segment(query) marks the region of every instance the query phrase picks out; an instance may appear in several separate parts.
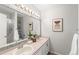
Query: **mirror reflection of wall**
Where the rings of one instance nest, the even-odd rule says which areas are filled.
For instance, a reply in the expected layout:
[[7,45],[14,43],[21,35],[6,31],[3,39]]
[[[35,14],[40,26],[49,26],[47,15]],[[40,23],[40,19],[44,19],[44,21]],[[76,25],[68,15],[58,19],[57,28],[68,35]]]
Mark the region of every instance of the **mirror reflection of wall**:
[[33,30],[35,33],[36,34],[40,36],[41,35],[40,32],[40,20],[37,19],[33,19]]
[[17,16],[17,25],[19,37],[19,39],[24,39],[25,35],[23,31],[23,17],[21,16]]
[[23,28],[25,35],[25,37],[28,37],[29,29],[29,24],[32,23],[32,20],[30,16],[24,15],[23,22]]
[[13,31],[14,33],[13,29],[14,27],[11,19],[7,19],[7,43],[12,43],[14,40],[13,35],[14,35]]
[[[0,38],[2,39],[0,40],[1,41],[1,45],[3,44],[4,45],[14,42],[14,31],[13,28],[14,28],[14,25],[13,24],[12,14],[9,14],[9,13],[0,13],[1,14],[5,15],[6,17],[4,17],[3,16],[1,17],[1,15],[0,15]],[[4,38],[1,38],[1,37],[4,37]],[[2,42],[1,40],[3,40]],[[4,43],[5,42],[5,44]]]
[[7,16],[4,14],[0,13],[0,47],[8,43],[6,42],[7,40],[6,36],[7,38]]
[[15,14],[11,13],[7,15],[7,44],[14,42],[14,15]]
[[14,27],[13,22],[14,15],[13,14],[13,10],[9,9],[6,7],[0,5],[0,46],[3,46],[8,44],[14,42],[14,29],[13,31]]

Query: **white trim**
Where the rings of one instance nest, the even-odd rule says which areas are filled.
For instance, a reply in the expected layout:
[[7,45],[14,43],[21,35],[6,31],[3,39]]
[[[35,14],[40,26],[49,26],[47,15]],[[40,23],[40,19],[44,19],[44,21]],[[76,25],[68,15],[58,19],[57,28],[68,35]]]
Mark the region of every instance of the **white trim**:
[[59,52],[53,52],[58,55],[62,55],[64,54],[57,53]]
[[50,51],[50,53],[53,53],[59,55],[64,55],[57,52],[53,51]]

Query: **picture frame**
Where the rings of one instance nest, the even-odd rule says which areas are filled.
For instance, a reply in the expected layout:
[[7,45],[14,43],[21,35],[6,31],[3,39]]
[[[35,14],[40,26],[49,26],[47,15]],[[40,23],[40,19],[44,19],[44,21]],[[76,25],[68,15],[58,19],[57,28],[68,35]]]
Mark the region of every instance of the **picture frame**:
[[52,23],[53,31],[56,32],[63,32],[63,18],[56,18],[54,19],[53,19]]

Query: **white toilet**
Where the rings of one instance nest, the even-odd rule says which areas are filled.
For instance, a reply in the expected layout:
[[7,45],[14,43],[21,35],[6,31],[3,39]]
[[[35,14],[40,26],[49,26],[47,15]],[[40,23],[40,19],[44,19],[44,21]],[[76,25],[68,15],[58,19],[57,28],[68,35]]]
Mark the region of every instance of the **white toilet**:
[[75,33],[77,34],[74,34],[72,42],[71,49],[69,55],[78,55],[78,44],[79,38],[79,34]]

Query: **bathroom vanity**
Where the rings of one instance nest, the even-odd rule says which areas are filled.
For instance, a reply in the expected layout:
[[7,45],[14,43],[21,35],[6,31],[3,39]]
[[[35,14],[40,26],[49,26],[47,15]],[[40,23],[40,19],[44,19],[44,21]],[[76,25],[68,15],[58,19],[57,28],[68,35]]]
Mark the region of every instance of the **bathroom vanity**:
[[[47,54],[49,51],[49,38],[45,37],[39,37],[41,38],[37,39],[37,41],[33,43],[33,42],[28,43],[28,41],[22,42],[16,46],[1,52],[1,55],[47,55]],[[23,45],[23,43],[24,43],[24,44]],[[20,48],[19,49],[19,47],[20,47]]]

